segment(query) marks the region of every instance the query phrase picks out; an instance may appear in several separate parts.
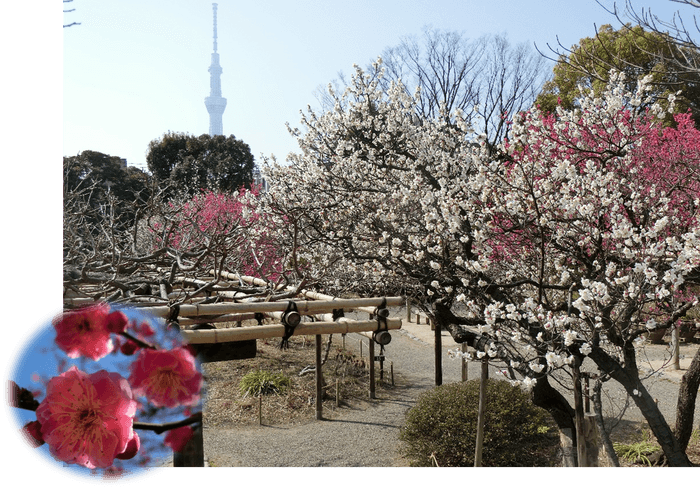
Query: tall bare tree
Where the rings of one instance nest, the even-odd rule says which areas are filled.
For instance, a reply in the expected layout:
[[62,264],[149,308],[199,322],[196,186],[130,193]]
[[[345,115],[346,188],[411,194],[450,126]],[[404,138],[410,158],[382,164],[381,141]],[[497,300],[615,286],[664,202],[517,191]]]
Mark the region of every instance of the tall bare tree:
[[[502,141],[507,133],[507,119],[513,114],[530,107],[544,84],[549,69],[548,62],[526,43],[512,45],[504,35],[483,36],[472,40],[459,33],[426,28],[421,37],[413,36],[403,38],[398,45],[384,50],[382,54],[382,77],[371,65],[366,68],[366,75],[377,80],[387,94],[392,83],[396,83],[400,80],[407,94],[413,96],[420,89],[416,107],[416,122],[461,111],[464,119],[471,123],[477,131],[484,133],[489,144],[493,146]],[[331,109],[336,101],[320,91],[318,96],[324,109]],[[348,84],[341,73],[335,84],[335,92]]]
[[[617,18],[620,23],[624,24],[622,17],[627,17],[630,21],[639,25],[648,32],[666,35],[668,43],[678,48],[672,50],[673,54],[669,61],[673,63],[673,69],[677,72],[683,74],[700,74],[700,58],[697,54],[700,50],[700,46],[695,38],[700,31],[696,17],[691,14],[692,22],[688,19],[684,20],[680,12],[676,10],[671,19],[664,19],[653,13],[650,8],[635,9],[629,0],[625,0],[624,6],[620,8],[616,2],[611,8],[602,7]],[[700,9],[700,3],[696,0],[668,0],[675,3],[693,8]],[[685,24],[693,25],[690,29]]]

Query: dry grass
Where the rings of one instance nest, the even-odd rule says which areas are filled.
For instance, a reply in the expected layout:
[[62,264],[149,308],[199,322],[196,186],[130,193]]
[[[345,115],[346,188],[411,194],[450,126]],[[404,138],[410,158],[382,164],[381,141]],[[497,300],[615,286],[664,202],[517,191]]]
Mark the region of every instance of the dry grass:
[[[204,407],[204,422],[209,426],[224,426],[228,424],[245,425],[257,425],[259,421],[259,398],[244,395],[239,390],[239,384],[244,375],[252,371],[261,370],[284,374],[291,379],[291,387],[281,394],[262,395],[262,422],[267,425],[273,425],[308,422],[315,419],[316,406],[315,351],[315,340],[313,336],[293,336],[289,341],[289,348],[283,351],[279,349],[280,339],[258,340],[256,358],[203,364],[207,392]],[[342,335],[333,335],[327,359],[322,368],[324,382],[323,417],[330,418],[335,408],[362,407],[362,401],[369,398],[369,377],[367,357],[362,358],[342,349]],[[322,355],[325,356],[329,336],[323,335]],[[376,383],[377,391],[391,386],[380,383],[377,372]],[[336,379],[339,387],[339,406],[336,407]],[[300,376],[300,372],[308,367],[314,369]]]

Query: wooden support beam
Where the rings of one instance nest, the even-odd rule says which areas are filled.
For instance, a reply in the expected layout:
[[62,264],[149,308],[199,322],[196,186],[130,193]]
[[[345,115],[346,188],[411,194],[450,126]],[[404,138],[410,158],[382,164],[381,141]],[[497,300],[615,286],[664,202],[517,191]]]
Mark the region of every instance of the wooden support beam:
[[[258,286],[266,286],[268,283],[261,279],[248,276],[240,276],[233,273],[222,271],[220,275],[228,279],[242,280],[244,282]],[[312,300],[321,301],[330,301],[339,300],[336,297],[307,290],[301,290],[298,294]],[[377,306],[362,306],[354,308],[357,310],[373,314]],[[401,306],[403,303],[403,298],[398,301],[392,301],[392,304],[387,303],[387,306]],[[210,274],[215,275],[215,271],[210,269]],[[294,288],[288,287],[284,289],[290,291]],[[400,297],[391,297],[395,299]]]
[[[181,331],[183,339],[192,344],[230,342],[254,339],[260,339],[284,336],[285,327],[281,324],[259,326],[204,330],[185,330]],[[375,320],[361,321],[354,321],[343,317],[334,322],[302,322],[295,328],[294,335],[309,335],[338,333],[343,334],[375,330],[377,325]],[[387,325],[389,330],[400,329],[402,324],[401,319],[388,318]]]
[[226,314],[213,317],[211,316],[207,317],[207,316],[192,318],[182,318],[177,321],[181,326],[185,326],[206,323],[238,322],[246,320],[255,320],[255,313],[244,313],[242,314]]
[[[284,312],[288,305],[288,300],[273,302],[216,303],[210,304],[183,304],[179,306],[178,317],[187,317],[205,315],[219,315],[235,313],[258,312],[264,313],[271,312]],[[330,312],[335,309],[351,310],[360,307],[377,307],[383,302],[384,298],[361,298],[359,299],[341,299],[325,301],[294,300],[299,313],[303,315],[311,315],[323,312]],[[170,306],[149,306],[142,307],[143,311],[155,316],[164,318],[170,316]],[[401,304],[403,299],[399,297],[386,297],[387,306],[396,306]]]

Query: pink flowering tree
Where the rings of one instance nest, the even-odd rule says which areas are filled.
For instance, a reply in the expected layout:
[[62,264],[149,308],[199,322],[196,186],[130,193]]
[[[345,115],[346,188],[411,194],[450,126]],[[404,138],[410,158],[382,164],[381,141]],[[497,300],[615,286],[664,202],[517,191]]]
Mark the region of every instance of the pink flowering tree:
[[234,270],[241,274],[275,281],[283,270],[283,261],[282,250],[275,240],[274,229],[270,228],[271,222],[258,208],[259,189],[255,188],[250,190],[242,189],[236,194],[217,193],[212,191],[205,191],[182,203],[178,217],[172,221],[173,225],[167,236],[169,240],[168,246],[181,264],[183,256],[197,259],[196,263],[207,264],[213,268]]
[[665,130],[656,124],[661,112],[629,110],[644,103],[646,91],[643,80],[635,92],[626,92],[623,81],[615,76],[607,91],[597,98],[583,95],[576,111],[561,111],[549,118],[534,108],[512,119],[507,142],[493,150],[482,136],[472,133],[459,112],[430,119],[416,118],[415,100],[398,85],[382,90],[376,78],[358,69],[344,93],[329,92],[336,108],[320,114],[311,112],[302,119],[303,130],[294,131],[301,149],[286,166],[272,164],[266,170],[271,190],[263,197],[273,210],[295,220],[296,246],[309,274],[339,294],[347,288],[377,293],[402,291],[457,341],[476,348],[476,356],[501,364],[508,380],[531,391],[535,403],[547,409],[562,430],[574,428],[574,411],[564,392],[551,383],[570,383],[572,365],[597,369],[601,379],[619,382],[646,418],[671,465],[689,465],[683,440],[672,431],[641,381],[634,351],[649,328],[668,327],[696,304],[700,265],[697,131],[681,116],[675,128]]
[[201,400],[203,380],[192,353],[181,341],[177,331],[159,326],[154,321],[127,309],[117,310],[104,303],[65,313],[55,319],[52,328],[26,351],[24,360],[10,386],[10,404],[22,411],[23,433],[32,446],[47,450],[58,461],[92,470],[101,469],[107,476],[153,465],[174,450],[181,450],[193,434],[192,427],[201,423]]
[[166,199],[163,193],[154,190],[147,202],[138,204],[130,227],[120,224],[119,208],[108,203],[98,208],[88,204],[91,188],[66,189],[64,197],[64,298],[69,307],[73,300],[83,301],[100,299],[114,303],[148,302],[176,306],[187,301],[205,299],[213,292],[224,291],[252,295],[266,294],[269,290],[241,283],[239,287],[220,283],[219,271],[223,270],[262,278],[272,283],[285,279],[291,249],[286,238],[269,215],[260,211],[258,189],[242,190],[231,194],[206,191],[194,196]]

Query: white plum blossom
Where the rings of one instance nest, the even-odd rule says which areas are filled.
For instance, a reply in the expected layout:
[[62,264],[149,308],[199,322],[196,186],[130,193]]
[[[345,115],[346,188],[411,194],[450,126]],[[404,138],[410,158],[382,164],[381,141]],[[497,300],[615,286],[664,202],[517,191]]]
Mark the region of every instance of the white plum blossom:
[[563,335],[564,341],[565,346],[570,346],[574,343],[578,336],[577,332],[574,330],[565,330],[562,335]]
[[537,381],[535,378],[525,377],[522,381],[523,388],[527,391],[531,391],[534,386],[536,385]]

